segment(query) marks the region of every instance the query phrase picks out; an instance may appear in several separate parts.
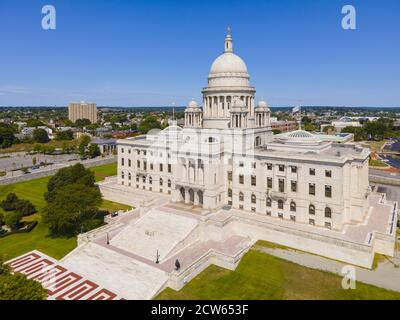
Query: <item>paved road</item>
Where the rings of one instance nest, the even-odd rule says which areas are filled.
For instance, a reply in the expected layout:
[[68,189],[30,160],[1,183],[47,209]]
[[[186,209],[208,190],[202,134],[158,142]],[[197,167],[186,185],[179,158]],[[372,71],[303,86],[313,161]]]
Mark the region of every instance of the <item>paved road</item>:
[[55,163],[55,164],[60,163],[64,163],[72,159],[77,159],[80,157],[75,154],[53,155],[44,155],[42,154],[30,155],[25,152],[15,152],[17,153],[3,154],[0,155],[0,171],[10,171],[13,169],[17,169],[23,167],[28,167],[33,166],[33,158],[36,158],[36,163],[39,164],[40,162]]

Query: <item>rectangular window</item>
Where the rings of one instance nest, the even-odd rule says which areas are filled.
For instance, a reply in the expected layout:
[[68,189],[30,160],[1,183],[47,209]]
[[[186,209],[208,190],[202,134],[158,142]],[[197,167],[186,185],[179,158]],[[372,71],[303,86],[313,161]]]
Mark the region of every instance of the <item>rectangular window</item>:
[[140,160],[137,160],[137,168],[140,168]]
[[291,181],[291,191],[293,192],[297,192],[297,181]]
[[243,210],[244,206],[243,208],[243,205],[239,205],[239,209]]
[[239,163],[239,167],[244,167],[244,165],[243,161],[240,161]]
[[269,216],[271,216],[271,211],[266,211],[266,215]]
[[291,166],[291,172],[293,173],[297,173],[297,167],[295,166]]
[[147,170],[147,162],[145,161],[144,160],[143,165],[144,170]]
[[252,168],[255,169],[256,169],[256,162],[253,162],[252,164]]
[[330,178],[331,176],[332,178],[332,171],[330,170],[325,170],[325,176]]
[[144,149],[143,153],[146,157],[147,154],[147,151],[145,150]]
[[251,177],[251,184],[252,186],[256,186],[256,177],[257,176],[253,175]]
[[315,195],[315,184],[311,184],[310,182],[309,187],[309,194],[311,195]]
[[131,159],[128,159],[128,167],[131,167]]
[[269,177],[267,179],[267,188],[271,188],[272,190],[273,186],[273,179]]
[[325,187],[325,197],[332,198],[332,187],[327,185]]
[[153,170],[154,168],[153,163],[150,163],[150,170]]
[[228,189],[228,197],[232,197],[232,189]]
[[279,179],[279,192],[285,192],[285,180],[283,179]]
[[124,148],[121,148],[121,153],[124,153]]
[[256,208],[254,207],[252,207],[251,210],[251,212],[256,212]]
[[139,176],[137,174],[136,178],[136,182],[139,182]]
[[160,164],[159,167],[161,173],[163,170],[163,164]]
[[284,172],[285,168],[285,166],[283,165],[279,165],[279,170],[280,172]]
[[232,181],[232,171],[228,171],[228,181]]
[[137,155],[140,155],[140,150],[137,149],[136,152],[137,150]]
[[310,168],[309,170],[309,174],[313,176],[315,176],[315,169],[314,168]]
[[331,229],[331,223],[329,222],[325,222],[325,228],[330,229]]
[[172,165],[170,164],[168,164],[168,173],[171,173],[172,171]]
[[239,184],[244,184],[244,176],[243,175],[239,175]]
[[121,165],[124,166],[124,158],[121,158]]
[[272,165],[273,164],[269,163],[267,165],[267,170],[272,170]]

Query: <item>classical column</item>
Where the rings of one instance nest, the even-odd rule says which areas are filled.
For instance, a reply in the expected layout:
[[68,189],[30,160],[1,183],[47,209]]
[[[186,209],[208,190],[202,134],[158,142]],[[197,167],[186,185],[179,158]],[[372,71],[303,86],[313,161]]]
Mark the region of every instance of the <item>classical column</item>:
[[185,203],[188,204],[190,203],[190,196],[189,191],[186,187],[185,190]]

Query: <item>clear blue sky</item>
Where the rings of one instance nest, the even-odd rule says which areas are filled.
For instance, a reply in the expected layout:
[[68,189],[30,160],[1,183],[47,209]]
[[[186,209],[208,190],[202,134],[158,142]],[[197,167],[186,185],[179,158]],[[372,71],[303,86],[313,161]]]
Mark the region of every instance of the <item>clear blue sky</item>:
[[[271,106],[295,105],[300,99],[303,105],[342,105],[387,107],[400,105],[400,0],[319,0],[209,1],[91,0],[0,0],[0,105],[66,105],[71,101],[93,101],[101,105],[128,106],[169,105],[174,101],[178,105],[184,105],[191,98],[201,101],[201,89],[205,86],[211,62],[222,52],[226,26],[231,25],[235,51],[246,61],[251,77],[251,84],[257,88],[257,99],[265,98]],[[57,30],[45,32],[41,27],[41,7],[47,4],[53,4],[57,10]],[[341,7],[346,4],[353,4],[357,11],[357,31],[342,30],[341,25]]]

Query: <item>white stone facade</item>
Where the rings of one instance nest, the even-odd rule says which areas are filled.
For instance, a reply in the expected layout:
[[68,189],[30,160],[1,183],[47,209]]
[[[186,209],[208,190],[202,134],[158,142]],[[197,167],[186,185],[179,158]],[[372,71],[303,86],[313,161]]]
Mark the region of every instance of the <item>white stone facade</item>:
[[266,102],[261,101],[254,107],[254,88],[250,86],[247,68],[242,59],[233,53],[232,36],[228,33],[223,54],[216,59],[212,65],[208,79],[208,87],[203,89],[203,108],[191,100],[185,112],[185,128],[173,125],[162,131],[152,132],[147,135],[118,141],[118,183],[133,188],[170,194],[172,202],[183,202],[200,206],[208,210],[215,211],[227,205],[251,213],[271,216],[301,224],[307,224],[340,231],[348,224],[363,222],[367,213],[369,188],[368,175],[368,162],[369,150],[352,144],[338,144],[323,140],[305,131],[295,131],[283,138],[273,139],[270,123],[270,110]]

